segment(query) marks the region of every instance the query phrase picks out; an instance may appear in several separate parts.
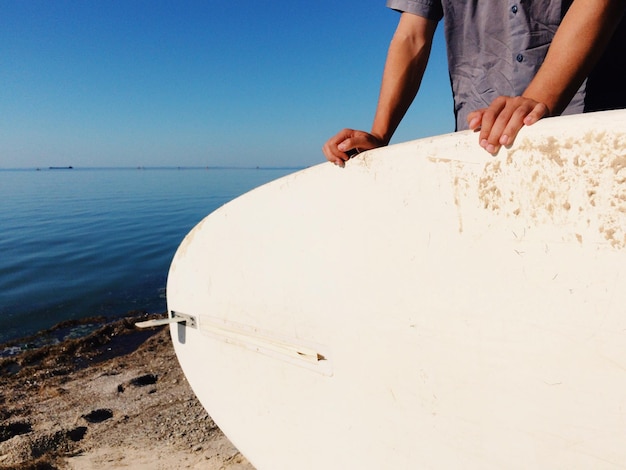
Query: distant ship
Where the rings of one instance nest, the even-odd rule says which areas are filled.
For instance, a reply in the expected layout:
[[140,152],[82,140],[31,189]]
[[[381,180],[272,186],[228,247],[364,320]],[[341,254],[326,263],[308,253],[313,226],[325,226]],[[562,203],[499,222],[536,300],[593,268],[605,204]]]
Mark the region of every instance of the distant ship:
[[73,169],[73,166],[60,167],[54,166],[50,166],[49,169],[52,170],[66,170]]

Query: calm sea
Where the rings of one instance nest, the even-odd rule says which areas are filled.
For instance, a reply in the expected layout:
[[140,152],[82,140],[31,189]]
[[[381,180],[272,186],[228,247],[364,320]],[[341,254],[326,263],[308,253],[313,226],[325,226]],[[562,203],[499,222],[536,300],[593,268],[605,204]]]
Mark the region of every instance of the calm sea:
[[0,170],[0,342],[29,335],[62,321],[99,315],[116,316],[131,310],[166,311],[165,286],[169,265],[178,246],[184,237],[200,220],[223,204],[255,187],[295,171],[287,169],[69,169],[65,170]]

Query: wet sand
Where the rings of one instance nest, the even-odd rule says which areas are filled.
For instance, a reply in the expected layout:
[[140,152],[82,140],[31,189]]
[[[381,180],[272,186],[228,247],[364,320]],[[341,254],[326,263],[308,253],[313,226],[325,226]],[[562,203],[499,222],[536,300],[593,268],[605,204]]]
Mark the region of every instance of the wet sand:
[[[163,327],[147,331],[136,329],[134,322],[148,318],[143,314],[135,313],[113,322],[97,319],[87,322],[94,331],[82,337],[27,349],[15,355],[0,359],[0,470],[13,469],[201,469],[249,470],[254,469],[221,432],[194,396],[177,361],[167,329]],[[80,325],[68,324],[17,344],[37,344],[63,330],[76,330]]]

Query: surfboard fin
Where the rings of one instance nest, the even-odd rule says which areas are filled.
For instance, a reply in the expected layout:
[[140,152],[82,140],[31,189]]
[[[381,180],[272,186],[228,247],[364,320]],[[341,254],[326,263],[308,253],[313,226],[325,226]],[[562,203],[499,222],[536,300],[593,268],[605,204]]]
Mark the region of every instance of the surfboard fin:
[[172,311],[171,316],[166,318],[149,320],[141,322],[137,322],[135,325],[140,328],[148,328],[171,324],[174,323],[185,323],[187,327],[196,328],[196,321],[195,317],[189,315],[181,314],[177,312]]

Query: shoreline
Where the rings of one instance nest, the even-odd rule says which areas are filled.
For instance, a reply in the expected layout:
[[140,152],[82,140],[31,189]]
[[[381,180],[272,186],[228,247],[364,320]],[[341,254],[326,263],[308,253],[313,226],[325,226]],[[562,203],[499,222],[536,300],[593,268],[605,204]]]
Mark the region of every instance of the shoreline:
[[[199,403],[189,386],[176,358],[167,326],[142,331],[134,326],[135,322],[155,317],[141,312],[131,312],[122,319],[90,319],[92,331],[81,337],[64,339],[55,344],[46,344],[22,350],[14,355],[0,357],[0,470],[17,469],[111,469],[124,468],[143,469],[200,468],[207,469],[250,470],[254,469],[223,434]],[[63,324],[23,340],[32,343],[34,338],[75,325]]]

